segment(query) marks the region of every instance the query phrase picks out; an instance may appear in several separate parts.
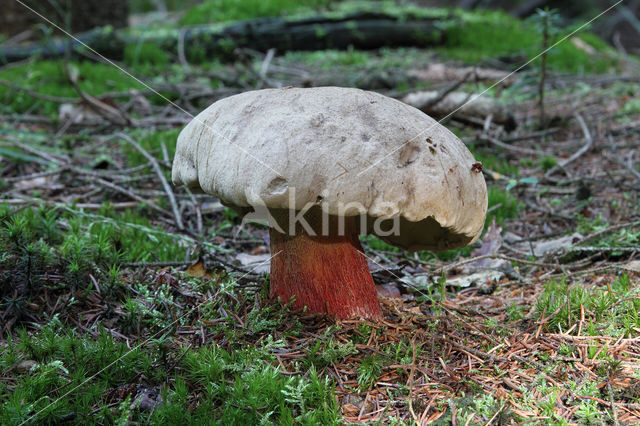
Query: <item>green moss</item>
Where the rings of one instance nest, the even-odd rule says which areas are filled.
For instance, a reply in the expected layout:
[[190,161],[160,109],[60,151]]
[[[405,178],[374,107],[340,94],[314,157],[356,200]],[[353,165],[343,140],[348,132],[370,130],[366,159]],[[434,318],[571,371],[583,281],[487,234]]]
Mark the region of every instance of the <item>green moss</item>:
[[488,214],[485,224],[488,225],[495,217],[496,223],[501,224],[506,219],[514,218],[518,215],[519,203],[516,197],[509,192],[497,187],[489,186],[488,189],[488,203],[489,209],[493,209]]
[[545,172],[551,169],[557,165],[557,161],[555,157],[551,156],[544,156],[539,159],[539,164],[540,166]]
[[[16,86],[45,95],[69,98],[79,98],[78,94],[68,81],[63,61],[33,60],[24,64],[0,70],[0,78],[9,81]],[[106,92],[117,91],[126,91],[132,89],[143,89],[141,85],[121,71],[111,65],[86,61],[80,61],[73,64],[78,72],[78,86],[87,93],[96,96]],[[0,110],[11,113],[38,112],[51,116],[57,116],[59,103],[35,98],[23,91],[0,85]]]
[[640,99],[636,98],[627,101],[624,105],[623,110],[624,114],[640,114]]
[[[55,318],[34,334],[22,330],[6,345],[0,346],[0,367],[4,372],[13,369],[17,377],[11,384],[11,391],[0,382],[0,424],[13,424],[32,421],[38,423],[61,423],[71,413],[83,423],[115,424],[118,419],[136,423],[157,424],[258,424],[266,418],[265,424],[339,424],[340,416],[331,380],[320,378],[313,366],[303,377],[282,375],[270,350],[283,344],[267,337],[261,345],[240,347],[229,352],[215,345],[185,352],[175,348],[175,359],[180,361],[177,370],[161,360],[166,356],[161,344],[150,344],[130,349],[102,329],[94,336],[81,334],[66,328]],[[164,388],[161,405],[150,411],[129,408],[137,389],[128,398],[124,397],[140,375],[144,377],[145,388],[149,390]],[[25,360],[30,363],[26,371],[15,370],[16,365]],[[198,404],[192,404],[193,398],[198,398]],[[174,378],[166,383],[167,376]]]
[[[16,381],[12,383],[10,393],[0,385],[0,424],[18,424],[22,422],[51,423],[59,423],[63,417],[73,413],[83,413],[85,421],[90,418],[94,421],[111,423],[108,410],[92,411],[96,404],[104,405],[109,389],[120,384],[130,383],[139,373],[149,377],[153,376],[152,355],[136,348],[129,350],[125,344],[116,341],[103,330],[99,330],[96,337],[81,335],[62,327],[61,323],[54,318],[37,333],[33,334],[21,331],[8,348],[0,345],[0,368],[6,371],[20,362],[27,359],[32,367],[18,376]],[[72,391],[81,385],[81,390]],[[115,368],[108,368],[112,362]]]
[[627,276],[623,275],[615,279],[607,286],[602,287],[578,285],[570,286],[563,281],[551,281],[545,285],[545,289],[537,299],[536,311],[538,319],[545,317],[546,321],[545,327],[552,332],[565,332],[580,319],[583,312],[587,313],[583,327],[583,333],[590,335],[607,335],[616,337],[637,335],[635,329],[640,326],[640,301],[637,296],[639,288]]
[[[129,9],[132,14],[137,13],[144,13],[153,12],[158,10],[158,6],[156,2],[152,0],[129,0]],[[186,6],[198,2],[195,0],[163,0],[162,3],[167,9],[173,11],[182,9]]]
[[218,22],[243,20],[260,17],[280,16],[290,13],[295,13],[324,6],[329,2],[325,0],[305,0],[301,1],[295,0],[209,0],[188,10],[180,21],[180,25],[197,25]]
[[[215,346],[209,346],[187,353],[182,364],[186,376],[192,382],[197,383],[204,389],[199,406],[194,408],[192,415],[196,423],[214,421],[220,424],[262,424],[261,420],[268,419],[268,423],[287,424],[337,424],[340,417],[331,382],[326,379],[320,379],[314,367],[303,377],[282,375],[279,370],[271,365],[274,359],[265,352],[250,348],[238,351],[228,352]],[[160,408],[157,419],[169,420],[165,409]],[[179,420],[184,420],[184,414],[179,412]],[[173,395],[169,395],[169,400],[174,401]]]
[[431,18],[443,21],[448,18],[452,17],[453,13],[451,9],[444,8],[426,7],[405,2],[400,2],[389,0],[375,1],[363,0],[339,1],[331,3],[331,12],[328,13],[329,16],[343,16],[349,13],[365,12],[378,13],[383,13],[402,20],[411,19],[427,19]]
[[140,43],[130,44],[125,47],[124,60],[126,64],[136,67],[142,65],[153,65],[160,66],[168,64],[170,58],[166,52],[157,45],[152,43],[141,41]]
[[[542,36],[532,23],[518,20],[502,12],[496,11],[476,11],[472,13],[458,12],[461,21],[450,20],[445,26],[446,46],[438,50],[441,54],[468,62],[477,64],[488,58],[497,58],[511,56],[522,56],[522,60],[517,61],[519,65],[541,53]],[[612,49],[596,36],[585,31],[581,31],[574,36],[597,52],[592,54],[580,48],[569,39],[563,41],[549,51],[547,55],[547,66],[551,69],[568,72],[606,72],[617,65]],[[551,37],[549,41],[550,46],[562,39],[575,28],[566,28]],[[539,64],[539,58],[532,63]]]
[[33,289],[44,272],[61,274],[64,279],[58,282],[58,286],[76,286],[87,281],[88,274],[94,274],[97,279],[109,280],[108,271],[115,269],[123,262],[183,259],[187,249],[176,242],[172,236],[154,229],[146,218],[139,215],[134,210],[116,214],[107,203],[98,216],[71,209],[43,208],[18,210],[0,204],[0,245],[6,249],[0,261],[0,289],[13,286],[23,282]]

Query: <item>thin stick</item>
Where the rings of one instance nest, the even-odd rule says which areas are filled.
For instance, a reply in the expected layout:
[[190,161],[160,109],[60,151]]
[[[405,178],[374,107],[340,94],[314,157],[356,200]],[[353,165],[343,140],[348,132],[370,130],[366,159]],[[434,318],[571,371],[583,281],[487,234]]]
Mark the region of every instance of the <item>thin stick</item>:
[[592,147],[593,143],[593,139],[589,130],[582,116],[576,111],[574,115],[577,120],[582,130],[584,135],[585,143],[582,148],[577,151],[572,155],[568,158],[552,168],[546,173],[545,172],[545,177],[549,177],[558,170],[565,167],[570,163],[576,160],[585,153]]
[[538,156],[547,155],[546,153],[538,151],[509,144],[503,142],[494,137],[491,136],[485,133],[486,134],[481,135],[479,139],[490,143],[505,149],[519,153],[523,154],[534,155]]
[[166,215],[171,216],[171,214],[167,211],[161,207],[149,200],[147,200],[131,191],[128,190],[118,185],[112,183],[103,179],[98,178],[94,181],[113,190],[119,192],[128,196],[140,202],[145,204],[154,209]]
[[180,230],[184,229],[184,225],[180,214],[174,194],[164,175],[156,158],[151,155],[129,136],[120,132],[115,134],[132,145],[151,163],[154,170],[158,176],[167,195],[171,204],[174,217],[177,225]]

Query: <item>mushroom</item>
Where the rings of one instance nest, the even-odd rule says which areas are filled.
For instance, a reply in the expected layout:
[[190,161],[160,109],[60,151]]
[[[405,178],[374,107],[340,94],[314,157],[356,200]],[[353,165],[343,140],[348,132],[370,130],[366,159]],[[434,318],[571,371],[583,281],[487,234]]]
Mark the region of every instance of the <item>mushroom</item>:
[[351,88],[322,87],[269,89],[246,92],[215,102],[191,121],[179,135],[172,173],[173,182],[217,196],[224,204],[242,212],[268,212],[271,254],[270,294],[311,313],[327,313],[341,319],[359,317],[378,321],[382,316],[374,283],[358,237],[362,233],[373,233],[389,244],[408,250],[442,250],[465,246],[476,240],[482,231],[487,209],[487,191],[480,165],[457,137],[426,114],[401,102],[376,93]]

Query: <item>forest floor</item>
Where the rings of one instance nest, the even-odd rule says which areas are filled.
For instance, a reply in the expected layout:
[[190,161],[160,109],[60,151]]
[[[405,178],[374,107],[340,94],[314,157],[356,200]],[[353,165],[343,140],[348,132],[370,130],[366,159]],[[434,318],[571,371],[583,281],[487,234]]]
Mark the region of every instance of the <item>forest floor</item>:
[[[536,62],[501,80],[524,59],[515,55],[486,58],[477,70],[438,49],[386,48],[374,51],[328,51],[266,54],[237,49],[235,62],[190,64],[177,57],[164,64],[133,55],[118,63],[151,87],[146,87],[110,65],[82,60],[30,60],[0,67],[0,371],[0,423],[211,423],[382,423],[407,424],[640,423],[640,151],[639,61],[608,49],[602,55],[612,66],[595,74],[550,67],[544,81],[544,121],[539,106],[540,65]],[[464,110],[438,117],[465,142],[482,165],[489,190],[489,213],[483,237],[470,247],[441,253],[400,251],[371,236],[362,239],[384,311],[383,322],[345,321],[294,312],[268,299],[268,231],[261,225],[247,223],[212,197],[168,185],[176,139],[181,127],[208,104],[223,97],[255,88],[328,85],[365,87],[400,99],[419,91],[482,93],[494,103],[482,111]],[[569,38],[568,42],[595,55],[593,46]]]

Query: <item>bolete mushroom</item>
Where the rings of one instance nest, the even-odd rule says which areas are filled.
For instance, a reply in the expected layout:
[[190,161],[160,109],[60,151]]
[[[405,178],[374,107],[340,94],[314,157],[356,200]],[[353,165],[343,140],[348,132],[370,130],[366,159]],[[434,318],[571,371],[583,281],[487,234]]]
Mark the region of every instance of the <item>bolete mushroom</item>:
[[322,87],[271,89],[250,91],[215,102],[190,122],[179,135],[172,173],[173,181],[217,196],[224,204],[243,211],[266,210],[270,216],[271,271],[270,294],[299,308],[305,307],[312,313],[324,312],[339,318],[361,317],[376,320],[382,317],[375,287],[358,237],[359,233],[372,233],[388,243],[409,250],[441,250],[464,246],[476,240],[482,231],[487,208],[487,191],[480,164],[456,136],[429,116],[406,104],[376,93],[350,88]]

